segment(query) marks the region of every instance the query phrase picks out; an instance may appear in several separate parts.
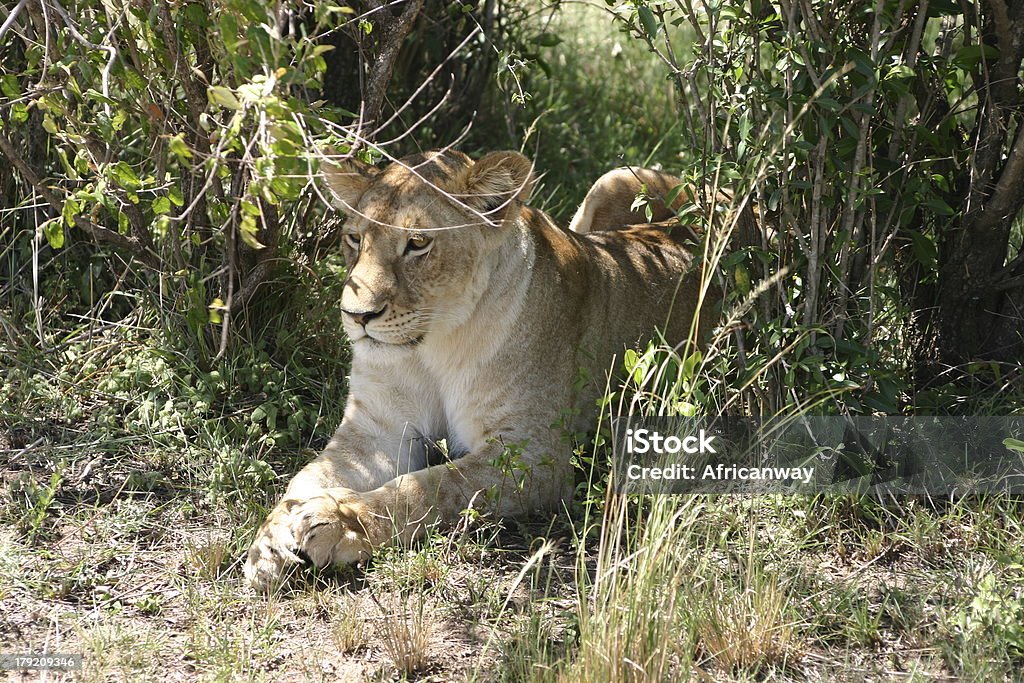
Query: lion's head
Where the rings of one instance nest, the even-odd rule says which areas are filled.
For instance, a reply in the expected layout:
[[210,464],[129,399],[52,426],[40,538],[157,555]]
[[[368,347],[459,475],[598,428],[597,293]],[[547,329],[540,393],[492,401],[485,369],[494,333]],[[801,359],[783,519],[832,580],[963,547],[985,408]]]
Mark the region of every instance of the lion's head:
[[459,324],[467,318],[486,286],[497,247],[506,241],[533,183],[531,161],[516,152],[491,152],[475,162],[459,152],[447,151],[411,156],[379,169],[355,160],[325,164],[324,175],[337,207],[348,214],[342,239],[348,274],[341,301],[346,331],[352,340],[401,346],[415,344],[430,332]]

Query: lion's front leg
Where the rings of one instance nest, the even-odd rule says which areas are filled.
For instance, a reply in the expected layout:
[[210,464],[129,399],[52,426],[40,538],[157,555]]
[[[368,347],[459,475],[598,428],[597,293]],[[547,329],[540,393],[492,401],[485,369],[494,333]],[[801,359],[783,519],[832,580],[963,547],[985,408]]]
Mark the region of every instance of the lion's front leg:
[[436,401],[431,388],[421,377],[417,385],[424,389],[419,393],[407,389],[415,377],[415,367],[404,368],[397,379],[387,368],[364,363],[353,370],[349,400],[343,421],[322,453],[293,477],[281,500],[273,509],[259,530],[247,554],[244,571],[249,584],[264,590],[279,584],[290,567],[308,561],[317,566],[358,562],[367,556],[372,546],[380,544],[392,529],[385,523],[386,507],[377,505],[374,491],[386,482],[425,465],[426,452],[420,434],[429,432],[429,414]]
[[290,567],[307,561],[317,567],[333,565],[353,564],[369,557],[373,547],[385,541],[390,535],[380,510],[376,510],[371,496],[342,488],[332,488],[302,499],[287,497],[278,503],[261,527],[248,552],[244,571],[247,581],[256,589],[267,591],[282,583]]

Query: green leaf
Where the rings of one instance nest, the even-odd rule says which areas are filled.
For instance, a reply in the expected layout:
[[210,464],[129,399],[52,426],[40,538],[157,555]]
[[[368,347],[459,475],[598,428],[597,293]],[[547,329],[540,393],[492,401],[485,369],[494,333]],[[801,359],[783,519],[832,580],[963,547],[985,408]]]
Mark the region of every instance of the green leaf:
[[259,207],[252,202],[243,199],[240,203],[240,207],[244,214],[255,217],[261,216],[261,211]]
[[702,355],[699,351],[695,351],[684,359],[682,369],[684,378],[690,380],[696,377],[697,373],[702,361]]
[[[212,324],[218,324],[222,322],[222,312],[227,309],[222,299],[217,296],[208,306],[208,312],[209,322]],[[255,416],[252,421],[256,421]]]
[[265,248],[265,245],[261,244],[256,237],[258,233],[258,228],[255,217],[248,214],[242,216],[240,224],[240,234],[244,243],[250,247],[257,250]]
[[631,373],[636,366],[639,360],[639,356],[635,350],[631,349],[626,349],[623,362],[624,368],[627,373]]
[[155,199],[152,204],[152,208],[155,214],[160,215],[168,213],[171,208],[171,202],[169,198],[165,196],[160,196]]
[[232,14],[224,12],[221,16],[219,22],[220,32],[222,41],[229,54],[234,55],[239,41],[236,39],[239,34],[238,22]]
[[733,275],[736,286],[741,295],[746,296],[751,290],[751,280],[748,272],[742,263],[737,263],[734,269]]
[[685,400],[681,400],[676,402],[673,407],[674,410],[678,415],[686,417],[692,417],[697,415],[698,410],[698,406]]
[[951,216],[955,214],[955,210],[944,201],[936,197],[932,197],[921,202],[921,205],[931,210],[935,213],[942,216]]
[[74,224],[74,219],[81,211],[81,206],[78,201],[69,198],[65,202],[62,208],[62,217],[66,225],[70,227]]
[[141,182],[129,164],[123,161],[120,161],[115,164],[107,168],[109,175],[122,187],[127,190],[135,190],[141,187]]
[[553,47],[559,45],[562,41],[561,37],[555,33],[542,33],[532,38],[531,42],[542,47]]
[[170,152],[181,162],[187,165],[189,160],[193,155],[191,150],[184,141],[184,133],[180,133],[168,139],[168,144]]
[[990,61],[998,59],[1000,52],[996,47],[989,45],[981,45],[973,44],[964,46],[957,50],[951,62],[965,69],[973,69],[983,59]]
[[153,223],[152,227],[154,234],[160,237],[166,237],[170,225],[170,221],[166,215],[159,215]]
[[211,18],[209,11],[204,3],[189,3],[184,6],[185,21],[184,24],[198,29],[202,29],[210,25]]
[[242,104],[230,89],[222,86],[210,86],[207,93],[210,103],[234,110],[238,110],[242,108]]
[[915,71],[905,64],[897,64],[892,67],[886,75],[886,79],[912,79],[915,75]]
[[58,157],[65,172],[71,180],[79,180],[80,176],[69,160],[66,151],[62,148],[58,147],[56,150]]
[[146,80],[136,71],[130,67],[126,67],[123,73],[125,82],[131,90],[144,90],[147,86]]
[[0,91],[5,96],[12,99],[16,99],[20,97],[21,93],[17,77],[12,74],[4,74],[0,79]]
[[178,207],[182,207],[184,204],[184,200],[183,196],[181,192],[177,186],[172,186],[168,192],[168,197],[171,203]]
[[44,223],[40,226],[51,248],[55,249],[59,249],[63,247],[65,240],[64,224],[60,218],[52,218]]
[[653,40],[657,34],[659,27],[653,11],[645,5],[640,5],[637,9],[639,20],[648,38]]
[[278,410],[277,406],[270,402],[266,402],[254,409],[250,417],[251,421],[255,423],[265,421],[267,428],[272,430],[276,428],[276,419],[278,414]]
[[1024,453],[1024,440],[1021,440],[1013,438],[1005,438],[1002,442],[1005,447],[1010,450],[1022,453]]
[[85,97],[89,99],[101,102],[108,105],[115,106],[118,104],[116,101],[94,89],[90,88],[84,92]]
[[842,109],[842,105],[836,100],[832,98],[823,96],[817,99],[817,103],[830,111],[838,111]]
[[[681,193],[686,190],[686,185],[684,182],[673,187],[667,194],[664,201],[667,207],[672,207]],[[687,195],[689,198],[689,194],[687,191]]]

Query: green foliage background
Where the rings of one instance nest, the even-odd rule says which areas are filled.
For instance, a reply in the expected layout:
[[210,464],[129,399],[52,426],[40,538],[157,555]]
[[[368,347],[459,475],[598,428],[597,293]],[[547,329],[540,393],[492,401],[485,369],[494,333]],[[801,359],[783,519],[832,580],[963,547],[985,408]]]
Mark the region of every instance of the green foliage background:
[[[756,305],[743,312],[744,334],[725,337],[727,386],[748,389],[746,409],[769,413],[826,402],[825,410],[899,412],[976,410],[979,384],[1005,396],[1021,349],[1020,192],[1012,188],[1021,151],[1020,19],[1002,21],[1001,3],[968,12],[955,3],[813,3],[803,10],[762,2],[703,5],[633,2],[585,11],[555,4],[429,3],[418,12],[396,59],[379,131],[358,127],[362,68],[372,66],[396,19],[364,7],[315,2],[290,11],[256,0],[229,2],[24,4],[4,37],[1,109],[5,325],[22,346],[43,349],[78,327],[41,323],[43,301],[96,322],[143,314],[204,372],[257,338],[276,349],[298,318],[327,333],[331,306],[308,307],[338,268],[330,263],[335,230],[314,179],[323,151],[343,152],[372,130],[371,153],[389,157],[457,142],[470,153],[507,146],[531,152],[545,176],[534,201],[564,221],[595,177],[621,163],[659,164],[698,186],[729,187],[738,206],[756,205],[764,231],[760,243],[723,261],[740,303],[763,283]],[[697,192],[686,220],[709,214],[708,196]]]

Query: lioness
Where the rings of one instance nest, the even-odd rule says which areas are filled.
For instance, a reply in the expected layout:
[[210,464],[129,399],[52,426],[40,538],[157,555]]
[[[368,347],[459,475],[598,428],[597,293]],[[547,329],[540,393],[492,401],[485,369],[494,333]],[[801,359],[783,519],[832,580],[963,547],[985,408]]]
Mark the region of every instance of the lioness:
[[[339,207],[349,215],[342,235],[349,276],[340,302],[353,351],[349,398],[341,425],[321,455],[295,476],[261,528],[248,552],[244,576],[259,589],[275,586],[290,565],[307,560],[317,566],[358,562],[379,545],[413,539],[431,524],[457,521],[468,507],[506,516],[555,507],[572,493],[573,477],[564,429],[591,426],[611,359],[659,327],[672,342],[688,338],[700,297],[701,273],[685,243],[687,232],[644,225],[603,232],[574,233],[559,228],[543,213],[524,205],[533,185],[532,162],[516,152],[491,152],[475,162],[459,152],[449,151],[413,156],[379,169],[354,161],[326,168],[325,177]],[[428,467],[430,443],[445,439],[452,460]],[[705,304],[696,323],[700,331],[709,329],[713,305]]]

